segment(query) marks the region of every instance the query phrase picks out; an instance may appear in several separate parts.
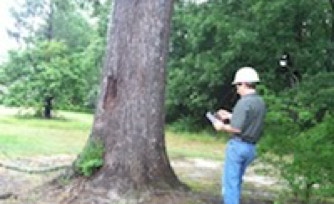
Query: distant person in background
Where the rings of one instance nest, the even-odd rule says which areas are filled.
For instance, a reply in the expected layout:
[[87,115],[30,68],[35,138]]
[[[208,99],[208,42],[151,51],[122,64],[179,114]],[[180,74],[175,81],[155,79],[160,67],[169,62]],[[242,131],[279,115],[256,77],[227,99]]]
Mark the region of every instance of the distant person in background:
[[219,110],[216,114],[221,121],[230,120],[229,124],[219,121],[212,124],[217,131],[224,131],[230,133],[231,135],[226,147],[224,170],[222,182],[223,182],[222,191],[224,204],[239,204],[241,195],[242,183],[243,176],[247,167],[256,157],[256,144],[259,140],[262,133],[266,111],[266,107],[262,97],[257,94],[256,89],[256,85],[260,80],[257,72],[252,67],[244,67],[239,69],[236,73],[233,83],[236,87],[237,92],[241,97],[233,108],[233,112],[231,113],[225,110]]

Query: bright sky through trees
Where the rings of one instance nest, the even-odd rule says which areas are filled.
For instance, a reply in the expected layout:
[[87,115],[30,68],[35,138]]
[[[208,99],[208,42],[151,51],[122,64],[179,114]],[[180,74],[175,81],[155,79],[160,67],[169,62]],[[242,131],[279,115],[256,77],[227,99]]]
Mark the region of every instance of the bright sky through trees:
[[16,4],[16,1],[10,0],[0,0],[0,37],[1,41],[0,48],[0,62],[1,62],[5,59],[7,51],[8,50],[15,47],[16,45],[15,40],[10,38],[7,34],[7,29],[11,27],[13,27],[13,20],[11,16],[9,11],[10,7],[11,7]]

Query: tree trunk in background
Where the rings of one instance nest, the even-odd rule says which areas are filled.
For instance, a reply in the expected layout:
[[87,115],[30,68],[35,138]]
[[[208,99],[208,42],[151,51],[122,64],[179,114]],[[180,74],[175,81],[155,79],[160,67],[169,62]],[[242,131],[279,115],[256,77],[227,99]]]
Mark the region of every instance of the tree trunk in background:
[[44,103],[44,116],[47,120],[48,119],[52,118],[52,103],[53,97],[47,96],[46,98],[45,96]]
[[168,43],[172,5],[172,0],[115,0],[112,19],[109,23],[108,43],[107,52],[101,87],[101,91],[95,115],[94,123],[90,139],[103,141],[106,149],[103,167],[92,177],[92,183],[96,186],[115,190],[122,193],[132,189],[169,188],[174,188],[182,185],[179,181],[170,165],[168,157],[166,153],[164,137],[164,120],[165,80],[166,57],[168,49]]

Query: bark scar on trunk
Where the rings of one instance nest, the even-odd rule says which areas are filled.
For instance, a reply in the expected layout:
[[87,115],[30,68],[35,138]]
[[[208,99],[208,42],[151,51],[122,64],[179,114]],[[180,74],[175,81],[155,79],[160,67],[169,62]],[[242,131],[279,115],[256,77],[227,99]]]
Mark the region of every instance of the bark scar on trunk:
[[105,95],[104,94],[103,107],[104,109],[111,108],[114,104],[115,103],[114,99],[116,98],[117,94],[117,79],[116,79],[112,76],[108,76],[107,81],[107,85]]

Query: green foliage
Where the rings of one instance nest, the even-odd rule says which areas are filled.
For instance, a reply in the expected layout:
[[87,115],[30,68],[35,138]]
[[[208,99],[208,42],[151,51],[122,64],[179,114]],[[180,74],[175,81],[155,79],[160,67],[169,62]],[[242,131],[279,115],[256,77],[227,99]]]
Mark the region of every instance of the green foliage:
[[103,165],[103,161],[104,147],[101,141],[90,141],[79,156],[75,163],[75,169],[78,173],[87,177],[91,176],[97,169]]
[[268,105],[268,114],[266,120],[265,136],[261,142],[260,151],[264,159],[278,169],[281,173],[282,178],[289,184],[289,187],[295,197],[305,203],[310,202],[318,197],[332,197],[333,187],[334,165],[330,161],[334,154],[332,150],[334,146],[334,130],[332,126],[334,120],[333,113],[333,103],[330,99],[334,93],[332,77],[334,73],[328,73],[307,77],[295,88],[277,95],[267,90],[265,97],[266,102]]
[[[52,21],[52,26],[56,28],[53,32],[53,36],[52,40],[60,41],[67,45],[68,48],[73,52],[77,52],[84,51],[94,37],[95,32],[94,31],[94,27],[89,24],[89,23],[81,13],[80,11],[73,6],[73,9],[70,7],[64,10],[59,9],[54,16],[53,23]],[[63,1],[59,1],[63,3],[64,5]]]
[[[302,199],[307,200],[307,189],[311,194],[312,191],[321,192],[326,189],[333,188],[334,164],[329,161],[333,158],[334,154],[332,150],[334,145],[334,131],[333,127],[334,117],[327,116],[322,123],[301,134],[293,141],[295,149],[294,158],[293,162],[287,166],[286,171],[282,172],[291,178],[291,185],[295,191],[303,191],[299,194],[303,195]],[[327,196],[334,196],[332,192],[331,194],[327,194]]]
[[82,76],[84,81],[85,87],[83,90],[85,90],[84,99],[84,104],[81,104],[82,107],[91,109],[92,111],[95,107],[95,103],[97,100],[97,96],[99,92],[99,81],[101,73],[102,68],[103,56],[105,52],[104,47],[105,49],[105,41],[103,38],[96,36],[95,38],[81,55],[77,59],[80,64],[82,71]]
[[[334,164],[330,162],[334,155],[333,150],[332,152],[334,137],[333,139],[334,130],[332,126],[334,120],[334,116],[328,117],[322,123],[308,130],[292,136],[286,135],[267,135],[263,142],[261,142],[261,147],[262,151],[266,148],[263,158],[280,170],[281,176],[288,184],[289,188],[296,199],[308,203],[319,197],[333,197],[333,188]],[[281,128],[281,129],[285,128],[284,123]]]
[[[171,51],[170,55],[167,92],[167,98],[166,105],[168,110],[167,115],[168,121],[174,121],[181,117],[192,117],[197,121],[203,121],[201,119],[207,110],[211,110],[218,107],[220,100],[221,90],[225,84],[230,84],[232,74],[235,66],[230,66],[229,60],[234,60],[234,55],[237,51],[224,48],[230,42],[227,36],[230,29],[224,21],[227,17],[221,11],[224,5],[204,4],[199,5],[193,4],[176,4],[175,12],[173,18],[173,26]],[[232,69],[224,69],[227,67],[232,67]]]
[[31,107],[35,107],[38,112],[44,105],[43,103],[46,97],[53,97],[57,104],[58,108],[62,108],[80,106],[85,98],[85,93],[89,87],[85,80],[86,76],[80,66],[79,61],[80,59],[73,55],[71,55],[67,47],[63,43],[52,41],[39,43],[35,48],[27,50],[10,52],[10,61],[4,65],[0,78],[3,83],[8,87],[9,92],[4,99],[4,104]]
[[[88,11],[81,10],[77,4],[77,1],[65,0],[38,0],[34,1],[28,0],[20,2],[20,6],[12,8],[12,14],[15,24],[8,33],[22,44],[25,49],[14,50],[9,53],[9,58],[8,63],[4,64],[0,72],[0,83],[9,88],[9,94],[1,97],[2,103],[18,106],[28,106],[36,108],[36,114],[43,114],[42,109],[47,98],[52,98],[56,109],[60,108],[70,110],[85,110],[94,108],[97,92],[98,79],[102,65],[102,56],[104,52],[105,42],[104,38],[106,34],[102,36],[97,31],[97,29],[87,17]],[[106,11],[108,7],[104,4],[101,4],[101,10]],[[105,15],[102,20],[107,21]]]
[[240,67],[250,65],[255,67],[259,72],[263,83],[269,88],[277,92],[289,89],[289,84],[286,75],[281,73],[278,61],[283,52],[288,52],[291,56],[292,61],[290,69],[302,75],[313,75],[319,72],[329,72],[332,68],[333,56],[332,52],[334,33],[330,31],[334,22],[330,2],[325,0],[320,2],[313,0],[305,2],[300,0],[294,1],[282,0],[273,2],[253,0],[241,1],[212,0],[201,4],[189,3],[182,1],[176,2],[173,17],[167,90],[167,122],[175,121],[183,117],[193,117],[197,123],[203,123],[202,117],[206,110],[216,109],[220,107],[231,108],[235,100],[235,93],[230,83],[236,70]]
[[286,100],[285,109],[289,111],[291,115],[294,115],[295,122],[297,122],[301,129],[307,129],[319,123],[323,120],[326,113],[333,114],[334,112],[334,103],[332,99],[334,96],[334,81],[332,80],[334,76],[334,72],[329,72],[325,73],[320,73],[316,75],[310,76],[304,76],[304,80],[297,86],[295,88],[282,93],[282,97],[290,99]]

